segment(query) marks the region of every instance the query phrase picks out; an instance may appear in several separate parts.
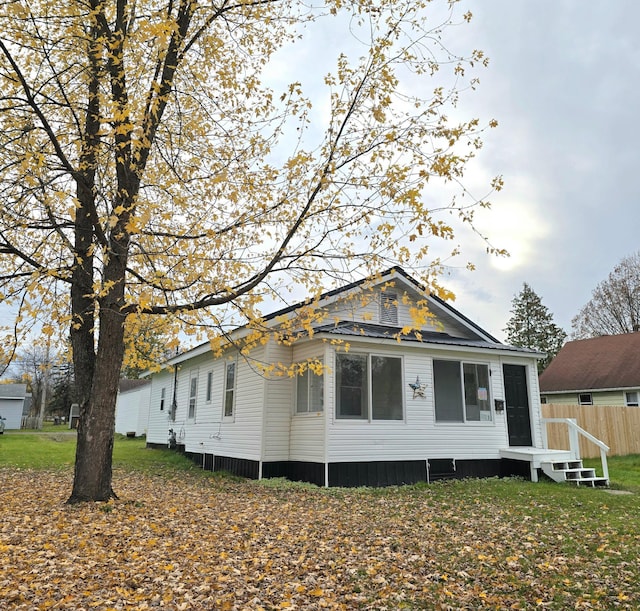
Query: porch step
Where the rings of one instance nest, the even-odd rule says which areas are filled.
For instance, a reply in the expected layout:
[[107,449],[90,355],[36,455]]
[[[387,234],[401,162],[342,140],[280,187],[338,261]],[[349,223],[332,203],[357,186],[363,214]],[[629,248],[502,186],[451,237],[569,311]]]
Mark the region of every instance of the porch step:
[[554,481],[570,483],[577,486],[604,487],[608,486],[609,483],[606,477],[600,477],[596,475],[595,469],[591,468],[585,468],[581,460],[572,460],[568,461],[554,461],[542,462],[540,466],[543,472]]

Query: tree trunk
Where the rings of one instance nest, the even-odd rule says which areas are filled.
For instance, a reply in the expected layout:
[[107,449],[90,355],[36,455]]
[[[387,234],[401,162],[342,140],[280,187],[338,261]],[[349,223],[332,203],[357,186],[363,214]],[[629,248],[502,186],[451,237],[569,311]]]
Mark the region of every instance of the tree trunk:
[[120,373],[124,351],[124,320],[120,313],[112,309],[102,309],[100,316],[100,332],[92,385],[88,401],[80,406],[80,410],[73,489],[68,504],[86,501],[105,501],[116,497],[112,487],[112,456],[114,437],[115,412]]

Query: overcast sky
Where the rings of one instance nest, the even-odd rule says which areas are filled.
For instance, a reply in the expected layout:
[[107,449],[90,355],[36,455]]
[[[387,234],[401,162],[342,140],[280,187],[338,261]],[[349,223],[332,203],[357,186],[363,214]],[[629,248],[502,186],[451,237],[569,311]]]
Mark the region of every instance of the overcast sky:
[[639,163],[640,125],[640,1],[627,0],[467,0],[462,3],[472,11],[474,19],[463,35],[470,37],[475,47],[485,50],[491,61],[489,69],[482,74],[480,88],[464,103],[471,111],[485,117],[495,117],[501,126],[487,134],[479,165],[490,174],[503,174],[506,188],[492,198],[494,209],[482,218],[482,227],[497,246],[505,246],[513,255],[506,261],[494,261],[479,253],[474,258],[479,270],[473,273],[454,272],[448,284],[458,293],[455,307],[502,340],[513,297],[526,281],[554,315],[555,322],[569,332],[572,318],[590,298],[593,289],[623,257],[640,249]]
[[497,247],[506,247],[512,256],[504,261],[485,256],[482,244],[475,240],[462,243],[466,256],[478,266],[474,273],[454,269],[442,282],[457,294],[454,306],[498,338],[504,339],[503,329],[510,315],[511,301],[526,281],[554,315],[555,322],[569,332],[572,318],[589,299],[592,291],[622,257],[640,249],[639,161],[640,125],[640,1],[630,0],[463,0],[461,9],[473,11],[472,24],[458,29],[463,48],[482,48],[490,58],[490,67],[482,73],[478,90],[462,99],[465,115],[499,120],[499,129],[489,131],[471,179],[481,178],[485,186],[493,175],[503,174],[506,188],[492,198],[493,209],[478,219],[479,225]]

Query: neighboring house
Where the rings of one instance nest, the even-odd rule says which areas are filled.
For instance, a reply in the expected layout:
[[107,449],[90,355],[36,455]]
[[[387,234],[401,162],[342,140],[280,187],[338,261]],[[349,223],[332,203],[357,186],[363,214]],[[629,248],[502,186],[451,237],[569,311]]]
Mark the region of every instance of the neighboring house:
[[[444,477],[491,476],[512,474],[537,476],[533,456],[543,455],[541,414],[536,363],[541,355],[529,349],[504,345],[444,301],[429,294],[398,266],[383,273],[376,281],[368,279],[326,293],[311,304],[327,314],[323,322],[288,346],[271,341],[251,349],[248,359],[237,352],[248,330],[240,328],[230,334],[232,342],[222,357],[215,357],[208,342],[169,360],[158,373],[152,373],[147,441],[149,446],[165,446],[172,441],[206,469],[223,470],[253,478],[284,477],[329,486],[380,485],[429,481]],[[299,363],[313,358],[322,363],[323,373],[306,372],[295,377],[270,378],[261,374],[255,363]],[[433,316],[419,331],[406,329],[412,324],[411,307],[424,300]],[[306,303],[276,312],[266,318],[266,325],[279,326],[311,305]]]
[[0,416],[5,417],[5,429],[9,430],[13,429],[17,430],[21,429],[22,418],[25,405],[28,396],[26,384],[0,384]]
[[640,406],[640,332],[633,333],[592,338],[567,342],[541,375],[539,381],[541,398],[544,403],[562,404]]
[[117,399],[115,421],[115,432],[125,435],[141,436],[146,434],[149,411],[151,384],[149,380],[139,380],[121,379],[119,387],[119,391]]

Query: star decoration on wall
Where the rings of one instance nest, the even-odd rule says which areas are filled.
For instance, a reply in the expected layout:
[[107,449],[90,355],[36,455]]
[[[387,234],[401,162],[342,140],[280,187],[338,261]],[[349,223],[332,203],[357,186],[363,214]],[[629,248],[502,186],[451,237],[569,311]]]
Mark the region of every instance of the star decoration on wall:
[[409,387],[413,390],[413,399],[420,397],[421,398],[426,398],[426,391],[427,385],[420,382],[419,376],[417,377],[415,383],[409,383]]

